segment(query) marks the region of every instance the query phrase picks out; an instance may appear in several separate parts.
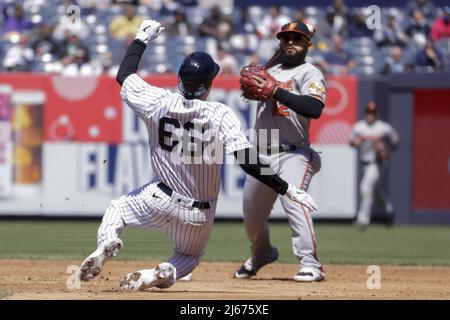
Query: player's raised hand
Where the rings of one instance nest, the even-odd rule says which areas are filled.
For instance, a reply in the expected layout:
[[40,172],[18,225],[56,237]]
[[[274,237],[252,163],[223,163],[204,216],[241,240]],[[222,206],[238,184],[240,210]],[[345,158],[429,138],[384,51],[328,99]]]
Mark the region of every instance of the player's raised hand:
[[318,210],[318,207],[313,198],[306,192],[295,186],[291,184],[290,184],[288,189],[285,195],[286,196],[290,199],[304,206],[312,212]]
[[144,21],[143,21],[138,29],[135,39],[136,39],[140,40],[146,44],[147,44],[157,38],[163,29],[164,29],[158,21],[152,20],[146,20]]

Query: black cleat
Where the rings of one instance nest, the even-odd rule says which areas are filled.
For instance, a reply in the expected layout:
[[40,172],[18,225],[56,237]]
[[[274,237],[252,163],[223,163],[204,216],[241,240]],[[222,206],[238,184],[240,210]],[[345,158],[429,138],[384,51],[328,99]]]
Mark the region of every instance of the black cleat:
[[266,258],[267,260],[268,261],[257,267],[254,267],[252,262],[252,258],[248,258],[240,268],[239,270],[235,272],[234,277],[234,278],[239,279],[248,279],[256,275],[257,272],[264,266],[273,262],[277,260],[279,255],[278,250],[274,247],[273,246],[270,253]]
[[248,279],[256,275],[256,271],[253,269],[247,269],[246,264],[245,262],[240,268],[239,270],[235,272],[234,278],[241,279]]
[[387,227],[391,228],[394,225],[396,216],[395,212],[390,212],[392,213],[388,213],[386,219],[385,223]]

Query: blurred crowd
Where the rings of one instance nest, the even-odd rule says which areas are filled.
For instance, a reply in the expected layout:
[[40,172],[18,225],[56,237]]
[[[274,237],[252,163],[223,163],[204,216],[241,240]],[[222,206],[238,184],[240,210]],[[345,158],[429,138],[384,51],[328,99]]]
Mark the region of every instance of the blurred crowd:
[[142,0],[138,1],[86,0],[71,1],[61,0],[28,0],[17,2],[5,0],[0,5],[0,72],[26,71],[68,75],[94,75],[107,74],[114,76],[128,44],[133,40],[136,30],[142,21],[149,18],[159,20],[167,29],[150,47],[141,64],[141,69],[149,73],[176,72],[183,57],[192,51],[203,50],[211,53],[221,65],[221,74],[237,74],[242,66],[252,62],[263,63],[269,60],[279,45],[275,35],[282,25],[293,20],[305,21],[317,27],[317,31],[307,59],[328,74],[385,74],[411,72],[435,72],[450,71],[450,7],[435,7],[431,0],[409,0],[404,7],[381,8],[381,25],[373,29],[368,28],[366,21],[373,20],[373,12],[366,8],[348,8],[343,0],[330,0],[329,7],[218,7],[203,7],[194,0]]

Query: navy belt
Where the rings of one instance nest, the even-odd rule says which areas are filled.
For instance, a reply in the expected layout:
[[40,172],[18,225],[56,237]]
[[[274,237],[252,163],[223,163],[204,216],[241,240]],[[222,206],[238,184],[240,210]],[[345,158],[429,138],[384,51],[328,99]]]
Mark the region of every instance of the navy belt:
[[[158,188],[170,197],[171,197],[174,191],[169,187],[163,183],[161,182],[157,184]],[[210,209],[210,203],[208,202],[202,202],[193,200],[192,207],[194,207],[200,209]],[[182,202],[180,201],[182,200],[178,199],[179,202]]]

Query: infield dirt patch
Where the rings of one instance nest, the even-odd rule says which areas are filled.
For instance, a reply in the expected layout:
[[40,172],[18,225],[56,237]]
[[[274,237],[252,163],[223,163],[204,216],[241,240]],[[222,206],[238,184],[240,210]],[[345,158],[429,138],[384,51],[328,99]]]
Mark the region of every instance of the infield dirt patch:
[[108,262],[99,278],[87,283],[81,283],[81,290],[67,289],[66,282],[70,274],[66,273],[67,267],[71,265],[78,265],[81,261],[65,260],[0,260],[0,290],[10,294],[5,299],[165,299],[187,299],[191,300],[212,299],[256,299],[260,300],[271,299],[435,299],[450,299],[450,267],[421,267],[381,266],[381,289],[367,289],[366,283],[369,276],[366,266],[340,265],[325,265],[327,280],[319,283],[298,283],[291,280],[292,276],[298,271],[296,264],[276,264],[268,265],[259,272],[257,277],[251,280],[237,280],[232,278],[233,273],[241,264],[235,263],[203,262],[193,273],[194,280],[190,282],[178,282],[171,288],[164,290],[155,288],[142,292],[126,292],[119,289],[118,284],[126,273],[151,267],[157,264],[146,261],[112,261]]

